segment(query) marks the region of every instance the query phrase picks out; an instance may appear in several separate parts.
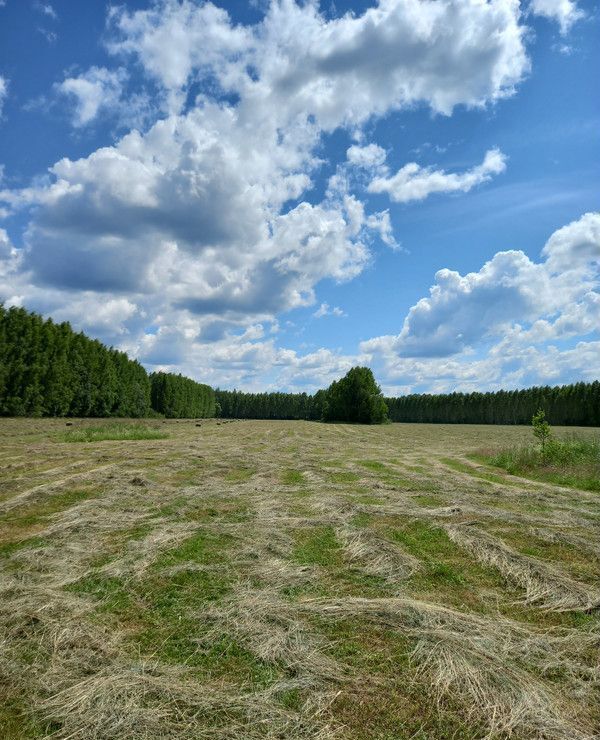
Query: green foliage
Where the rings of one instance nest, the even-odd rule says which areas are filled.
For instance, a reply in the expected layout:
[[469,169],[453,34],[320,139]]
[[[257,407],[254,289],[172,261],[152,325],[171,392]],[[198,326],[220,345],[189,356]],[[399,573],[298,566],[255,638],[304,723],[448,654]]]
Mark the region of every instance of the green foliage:
[[156,373],[150,377],[142,366],[124,353],[105,346],[100,342],[74,332],[68,323],[56,324],[22,308],[6,309],[0,304],[0,415],[9,416],[137,417],[144,417],[161,414],[170,418],[187,418],[210,417],[215,416],[215,395],[212,388],[179,375]]
[[323,420],[328,421],[343,421],[353,423],[376,424],[385,422],[387,415],[387,408],[380,389],[375,380],[372,371],[366,367],[353,367],[340,381],[334,381],[328,389],[323,411]]
[[136,361],[130,360],[126,355],[72,330],[68,323],[56,324],[24,309],[14,307],[7,309],[0,305],[0,416],[47,416],[142,417],[150,413],[150,383],[145,369]]
[[416,394],[386,399],[390,419],[395,422],[420,423],[522,424],[529,424],[533,415],[540,409],[544,410],[549,423],[559,425],[600,426],[600,380],[589,383],[578,383],[570,385],[553,387],[545,386],[519,390],[482,393]]
[[210,386],[196,382],[179,374],[160,372],[150,375],[152,408],[168,418],[211,418],[215,416],[216,410],[215,392]]
[[[418,394],[383,399],[388,409],[389,419],[394,422],[425,423],[518,424],[529,424],[534,413],[540,408],[544,409],[549,423],[559,425],[600,426],[600,381],[556,387],[535,387],[527,389],[486,393]],[[314,395],[283,393],[248,393],[216,390],[217,401],[221,410],[220,416],[226,418],[297,419],[318,420],[323,419],[328,397],[328,390],[319,390]]]
[[551,437],[552,433],[551,428],[545,417],[545,412],[540,408],[535,415],[533,415],[532,420],[533,434],[540,442],[543,453],[544,451],[546,443]]
[[216,396],[218,416],[225,418],[278,419],[297,420],[301,419],[316,420],[321,420],[324,391],[319,391],[313,396],[303,393],[298,394],[288,393],[246,393],[237,390],[229,391],[216,389]]
[[586,490],[600,491],[600,439],[586,439],[575,437],[561,440],[550,438],[545,444],[545,449],[532,445],[504,450],[490,459],[491,463],[514,475],[521,475]]

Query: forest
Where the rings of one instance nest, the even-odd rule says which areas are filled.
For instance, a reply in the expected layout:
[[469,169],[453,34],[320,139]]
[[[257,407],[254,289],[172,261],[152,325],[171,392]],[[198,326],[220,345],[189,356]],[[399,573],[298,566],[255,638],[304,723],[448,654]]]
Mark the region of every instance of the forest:
[[[577,426],[600,426],[600,381],[552,387],[548,386],[509,391],[439,394],[417,394],[405,396],[384,398],[388,419],[393,422],[432,423],[506,424],[510,425],[530,424],[533,415],[540,409],[545,410],[548,421],[554,425]],[[331,387],[325,391],[318,391],[315,395],[266,393],[260,394],[244,393],[240,391],[217,391],[217,400],[221,407],[221,416],[234,418],[342,420],[327,402]],[[345,417],[348,422],[359,420]]]
[[17,306],[6,309],[0,304],[0,416],[140,417],[158,415],[173,418],[195,418],[219,416],[226,418],[293,419],[378,423],[384,421],[422,423],[527,424],[538,409],[543,409],[549,422],[554,425],[600,426],[600,381],[506,391],[440,394],[417,394],[384,399],[369,368],[352,368],[346,376],[312,395],[305,393],[252,393],[215,389],[180,375],[162,372],[148,374],[142,365],[125,354],[73,330],[68,323],[56,323]]
[[212,389],[187,378],[164,373],[149,375],[143,366],[123,353],[74,331],[68,323],[57,323],[21,308],[13,307],[6,309],[0,304],[0,416],[145,417],[158,414],[170,417],[201,416],[214,416],[215,402]]
[[179,374],[157,372],[150,375],[151,389],[151,404],[154,411],[168,418],[206,418],[215,416],[215,407],[216,403],[214,390],[206,384],[201,384]]
[[418,394],[386,399],[390,420],[396,422],[407,422],[493,424],[529,424],[534,414],[540,409],[544,411],[548,421],[554,425],[600,426],[600,381],[589,383],[578,383],[569,385],[534,387],[528,389],[482,393]]

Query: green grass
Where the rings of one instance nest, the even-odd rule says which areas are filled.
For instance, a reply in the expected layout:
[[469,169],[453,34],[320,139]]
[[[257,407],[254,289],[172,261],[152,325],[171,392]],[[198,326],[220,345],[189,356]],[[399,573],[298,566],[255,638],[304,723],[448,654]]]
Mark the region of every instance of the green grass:
[[234,483],[241,483],[246,482],[252,478],[256,471],[251,468],[234,468],[226,473],[225,478],[226,481]]
[[163,439],[169,436],[166,432],[140,424],[127,424],[113,423],[100,426],[68,430],[62,437],[62,441],[77,443],[85,443],[112,440],[124,441],[129,440],[150,440]]
[[66,587],[67,590],[73,593],[89,595],[100,602],[98,610],[104,612],[110,612],[116,614],[126,612],[132,605],[132,597],[125,584],[121,578],[104,576],[99,574],[94,574],[85,577]]
[[305,482],[305,478],[302,472],[294,469],[290,469],[283,472],[281,479],[283,481],[281,482],[287,485],[297,485],[301,484]]
[[412,520],[400,528],[396,528],[391,531],[391,538],[420,560],[422,567],[406,582],[406,586],[415,596],[431,598],[436,601],[462,609],[468,608],[475,611],[484,612],[491,606],[487,602],[491,591],[497,589],[501,592],[504,587],[503,580],[496,570],[478,563],[452,541],[443,529],[418,520]]
[[21,539],[11,541],[0,544],[0,558],[9,557],[15,552],[25,548],[36,547],[45,547],[49,542],[44,538],[33,536],[26,536]]
[[336,566],[340,564],[342,559],[342,551],[340,543],[337,541],[334,530],[331,526],[322,526],[300,531],[297,536],[297,544],[293,553],[293,559],[300,564],[305,565],[314,564],[327,567]]
[[358,481],[360,477],[356,473],[349,471],[341,471],[337,472],[331,472],[327,473],[327,478],[330,482],[343,484],[348,483],[352,483]]
[[413,496],[412,500],[424,507],[429,508],[436,508],[446,506],[448,503],[447,499],[441,496],[431,494],[433,495],[421,495]]
[[[205,678],[221,678],[259,687],[268,686],[278,675],[278,668],[259,659],[225,632],[207,637],[199,617],[210,603],[217,601],[230,592],[232,582],[229,570],[229,552],[234,540],[231,536],[200,531],[165,553],[153,564],[147,576],[140,581],[107,576],[100,573],[89,575],[66,587],[70,592],[91,596],[98,602],[96,612],[101,617],[117,619],[120,625],[129,625],[130,643],[136,653],[151,655],[172,664],[187,665]],[[169,573],[164,570],[175,566],[182,566],[181,570]],[[194,568],[205,565],[207,570]]]
[[375,625],[359,617],[336,619],[318,617],[313,620],[314,627],[327,638],[329,652],[333,658],[347,666],[348,674],[361,677],[359,684],[340,687],[340,691],[332,705],[332,713],[345,727],[344,737],[354,740],[399,740],[404,737],[421,740],[474,740],[484,734],[478,722],[465,720],[459,703],[448,700],[439,703],[433,700],[430,688],[418,675],[410,656],[416,642],[397,630]]
[[49,516],[69,508],[80,502],[99,494],[99,488],[82,488],[62,493],[48,494],[44,497],[32,503],[26,503],[0,515],[0,524],[21,528],[31,527],[44,521]]
[[472,476],[489,482],[498,483],[504,485],[518,485],[520,484],[508,480],[504,477],[484,470],[479,469],[455,459],[447,458],[440,458],[441,462],[455,471],[465,473]]
[[361,460],[356,463],[367,469],[376,472],[383,472],[390,473],[389,467],[384,464],[378,461],[374,460]]
[[590,491],[600,491],[600,439],[582,439],[574,437],[568,439],[552,439],[547,442],[543,451],[539,445],[531,445],[506,449],[488,458],[488,462],[512,474]]
[[26,738],[47,738],[60,728],[51,722],[43,722],[32,716],[27,704],[26,698],[21,695],[11,686],[0,681],[0,728],[2,740],[22,740]]

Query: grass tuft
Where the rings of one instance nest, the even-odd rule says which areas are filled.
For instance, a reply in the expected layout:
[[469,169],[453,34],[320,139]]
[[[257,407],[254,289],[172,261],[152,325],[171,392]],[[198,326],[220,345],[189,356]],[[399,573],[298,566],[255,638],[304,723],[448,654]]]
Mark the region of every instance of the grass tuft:
[[147,440],[164,439],[169,436],[166,432],[140,424],[124,424],[114,423],[100,426],[69,430],[62,436],[62,440],[66,442],[79,443],[85,443],[109,440],[127,441],[130,440]]
[[509,448],[489,458],[489,462],[511,474],[524,476],[562,485],[593,491],[600,491],[600,439],[582,439],[574,437],[568,439],[552,439],[547,442],[543,451],[541,447],[532,445]]
[[305,478],[302,472],[294,469],[289,469],[283,473],[282,478],[282,482],[287,485],[297,485],[301,484],[305,482]]

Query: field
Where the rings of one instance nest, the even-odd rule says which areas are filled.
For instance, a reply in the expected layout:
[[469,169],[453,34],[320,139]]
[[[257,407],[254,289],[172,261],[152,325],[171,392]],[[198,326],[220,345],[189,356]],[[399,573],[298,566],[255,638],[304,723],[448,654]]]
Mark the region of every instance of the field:
[[292,738],[397,739],[556,738],[571,740],[599,737],[600,494],[515,477],[477,461],[476,453],[530,440],[530,429],[509,427],[397,425],[375,427],[263,421],[144,422],[153,435],[129,424],[124,434],[97,421],[7,420],[0,420],[0,729],[3,738]]

